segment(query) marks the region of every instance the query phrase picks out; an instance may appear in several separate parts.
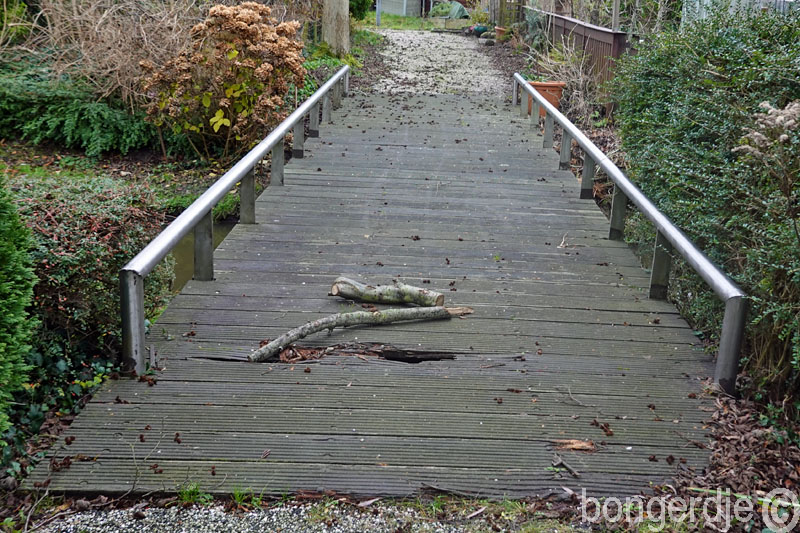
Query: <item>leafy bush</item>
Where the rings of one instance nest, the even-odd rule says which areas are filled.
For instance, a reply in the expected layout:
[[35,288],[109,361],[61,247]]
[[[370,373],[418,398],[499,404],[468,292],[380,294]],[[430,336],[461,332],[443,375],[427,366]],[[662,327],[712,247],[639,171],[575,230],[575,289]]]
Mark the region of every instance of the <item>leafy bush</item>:
[[36,144],[51,141],[66,147],[82,149],[90,156],[97,156],[104,152],[115,150],[124,154],[133,149],[152,145],[155,139],[155,129],[144,120],[143,114],[133,115],[104,101],[97,101],[86,88],[67,81],[56,83],[49,81],[46,69],[33,70],[29,65],[7,65],[0,72],[0,136],[20,136]]
[[372,0],[349,0],[349,12],[352,17],[357,20],[363,20],[372,7]]
[[[3,385],[0,389],[0,435],[8,429],[9,423],[7,412],[12,396],[26,381],[29,368],[25,363],[34,324],[28,316],[26,309],[31,303],[33,292],[34,277],[28,252],[32,244],[28,230],[20,221],[15,206],[2,180],[0,180],[0,381]],[[0,446],[5,446],[5,442],[0,438]]]
[[[750,294],[752,320],[748,330],[745,368],[753,378],[757,396],[797,394],[800,377],[800,245],[796,231],[800,193],[797,178],[800,131],[796,123],[783,118],[780,130],[773,122],[790,111],[784,106],[800,98],[800,78],[796,75],[800,59],[800,13],[781,15],[769,10],[744,17],[718,8],[705,20],[688,24],[681,32],[668,31],[641,45],[637,54],[621,61],[613,89],[620,106],[617,115],[632,180],[674,221]],[[721,326],[721,306],[706,285],[682,263],[677,264],[671,294],[698,329],[717,334]],[[646,230],[640,216],[630,219],[633,240],[648,248],[652,246],[652,233]],[[759,113],[762,101],[769,113]]]
[[295,38],[300,24],[294,21],[278,23],[276,19],[270,17],[270,8],[252,1],[235,6],[213,6],[207,19],[192,30],[193,48],[183,52],[160,69],[147,65],[154,71],[144,87],[151,99],[147,107],[149,114],[156,125],[166,124],[177,134],[186,135],[201,158],[211,159],[217,156],[228,159],[249,149],[289,114],[283,103],[291,82],[300,87],[304,80],[302,43]]
[[[21,443],[24,434],[37,432],[48,410],[55,407],[65,412],[76,409],[89,391],[113,368],[120,345],[119,291],[118,287],[119,269],[149,242],[160,230],[164,218],[143,206],[149,205],[147,191],[136,185],[125,185],[109,178],[80,175],[76,177],[29,174],[16,175],[9,187],[17,200],[22,220],[32,229],[34,244],[31,254],[38,281],[34,289],[33,312],[41,323],[28,358],[31,385],[16,396],[19,406],[13,418],[15,425],[5,436],[6,440]],[[146,280],[147,309],[150,316],[165,303],[171,279],[171,264],[161,264]],[[8,464],[13,456],[13,449],[3,450],[3,463]]]

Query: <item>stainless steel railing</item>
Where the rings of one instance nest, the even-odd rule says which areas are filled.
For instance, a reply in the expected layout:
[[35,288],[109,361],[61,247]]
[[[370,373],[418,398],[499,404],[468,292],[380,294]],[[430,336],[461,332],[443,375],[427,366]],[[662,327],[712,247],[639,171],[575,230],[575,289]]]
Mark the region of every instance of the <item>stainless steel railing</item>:
[[342,97],[348,94],[350,67],[344,66],[265,138],[242,158],[129,262],[120,271],[121,312],[122,318],[122,363],[141,374],[145,371],[145,350],[144,279],[171,251],[181,239],[191,231],[195,231],[194,260],[194,280],[211,281],[214,275],[212,231],[212,209],[236,184],[240,183],[240,223],[255,224],[255,189],[254,168],[271,150],[271,186],[282,186],[284,182],[284,138],[293,129],[293,157],[303,158],[305,116],[309,114],[309,136],[319,136],[320,103],[322,107],[322,120],[330,122],[331,107],[339,107]]
[[734,394],[747,312],[746,294],[700,250],[642,193],[606,155],[573,124],[516,72],[513,78],[513,91],[512,102],[515,106],[519,99],[521,116],[528,116],[527,99],[521,97],[523,92],[532,96],[531,128],[539,128],[539,106],[545,109],[543,147],[553,147],[554,122],[561,126],[563,133],[560,155],[560,168],[567,168],[570,160],[571,141],[575,140],[584,153],[584,165],[581,182],[581,199],[593,198],[592,190],[594,175],[597,167],[602,168],[614,185],[610,221],[609,239],[619,240],[623,238],[626,211],[629,200],[655,225],[657,231],[655,240],[649,292],[651,299],[666,299],[671,261],[671,253],[675,250],[700,275],[725,304],[725,308],[719,349],[713,381],[729,394]]

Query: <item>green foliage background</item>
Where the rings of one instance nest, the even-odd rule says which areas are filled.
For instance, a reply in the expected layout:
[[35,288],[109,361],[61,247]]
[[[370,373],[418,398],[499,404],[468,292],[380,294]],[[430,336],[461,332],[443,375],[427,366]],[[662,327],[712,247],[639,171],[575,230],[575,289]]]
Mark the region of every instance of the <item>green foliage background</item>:
[[[612,91],[619,104],[617,118],[629,166],[629,175],[645,193],[750,295],[751,310],[745,368],[753,379],[755,397],[777,399],[797,394],[800,373],[800,245],[792,229],[791,203],[797,204],[800,193],[796,179],[786,195],[764,161],[756,161],[733,151],[754,126],[761,101],[780,108],[800,97],[800,13],[781,15],[770,10],[750,15],[731,14],[725,9],[715,9],[709,18],[686,24],[682,31],[668,31],[652,36],[621,62]],[[677,262],[670,294],[697,329],[713,332],[720,331],[722,307],[705,284],[683,263]],[[653,233],[640,215],[629,218],[629,239],[645,250],[651,250]],[[785,157],[798,157],[800,128],[792,134]]]
[[[0,384],[0,435],[8,429],[10,424],[7,413],[13,393],[19,390],[26,381],[29,368],[25,363],[26,356],[30,349],[31,335],[36,323],[28,315],[27,308],[31,302],[33,293],[34,277],[28,252],[32,245],[29,231],[20,221],[15,205],[5,186],[4,180],[0,179]],[[0,437],[0,446],[5,444]]]

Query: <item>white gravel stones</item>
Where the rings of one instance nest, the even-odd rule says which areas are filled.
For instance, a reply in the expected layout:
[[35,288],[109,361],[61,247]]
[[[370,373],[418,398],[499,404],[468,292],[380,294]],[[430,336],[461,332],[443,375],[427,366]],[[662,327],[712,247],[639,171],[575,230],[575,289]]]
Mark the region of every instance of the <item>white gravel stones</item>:
[[456,94],[473,93],[501,97],[510,92],[510,81],[504,79],[503,74],[492,65],[488,57],[479,48],[478,40],[458,34],[423,31],[376,30],[388,38],[389,42],[382,52],[389,70],[389,77],[378,80],[373,84],[373,90],[393,94],[411,93],[416,94]]

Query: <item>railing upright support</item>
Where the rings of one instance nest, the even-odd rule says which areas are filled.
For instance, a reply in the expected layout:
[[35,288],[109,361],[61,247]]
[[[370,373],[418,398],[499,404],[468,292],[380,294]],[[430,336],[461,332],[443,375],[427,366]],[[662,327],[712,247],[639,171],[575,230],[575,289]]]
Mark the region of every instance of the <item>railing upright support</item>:
[[256,224],[255,209],[255,202],[256,198],[255,189],[255,166],[245,174],[240,183],[240,213],[239,222],[245,224]]
[[609,239],[614,240],[622,240],[624,236],[625,219],[628,199],[619,186],[615,185],[612,198],[610,221]]
[[211,208],[200,220],[195,227],[194,232],[194,279],[201,281],[212,281],[214,276],[213,251],[213,211]]
[[331,98],[329,94],[327,94],[323,97],[322,114],[322,121],[327,124],[327,123],[331,123]]
[[584,160],[581,183],[580,198],[583,199],[592,199],[594,196],[593,186],[594,188],[594,180],[596,165],[593,159],[584,151]]
[[518,83],[515,78],[513,81],[512,87],[512,106],[517,104],[518,96]]
[[552,148],[553,146],[554,122],[553,117],[550,113],[546,113],[545,118],[545,125],[543,143],[543,148]]
[[134,271],[122,269],[120,274],[121,317],[122,325],[122,366],[124,370],[134,370],[137,375],[142,375],[146,372],[145,363],[145,339],[144,278]]
[[311,107],[311,110],[309,116],[309,137],[314,138],[319,137],[320,113],[320,106],[318,102]]
[[350,93],[350,78],[349,71],[345,75],[343,79],[343,95],[344,97],[348,97]]
[[725,310],[720,341],[720,346],[715,369],[714,382],[726,393],[734,395],[736,391],[736,383],[742,342],[746,325],[747,307],[747,300],[742,296],[735,296],[728,299],[725,303]]
[[527,118],[528,114],[527,105],[527,99],[523,97],[520,97],[519,107],[520,117],[523,118]]
[[559,170],[566,170],[570,168],[571,158],[571,152],[572,138],[568,131],[564,129],[562,132],[562,138],[560,151],[560,155]]
[[673,248],[671,244],[661,232],[657,230],[655,240],[652,263],[649,293],[649,298],[654,299],[664,300],[667,296],[671,263],[672,258],[671,253]]
[[270,184],[282,186],[284,185],[284,152],[285,140],[281,139],[272,149],[272,159],[270,171]]
[[305,130],[304,119],[300,119],[295,125],[293,129],[292,157],[300,159],[304,157],[304,150]]
[[341,104],[342,82],[338,82],[333,86],[332,93],[332,99],[333,109],[336,109],[340,108]]

